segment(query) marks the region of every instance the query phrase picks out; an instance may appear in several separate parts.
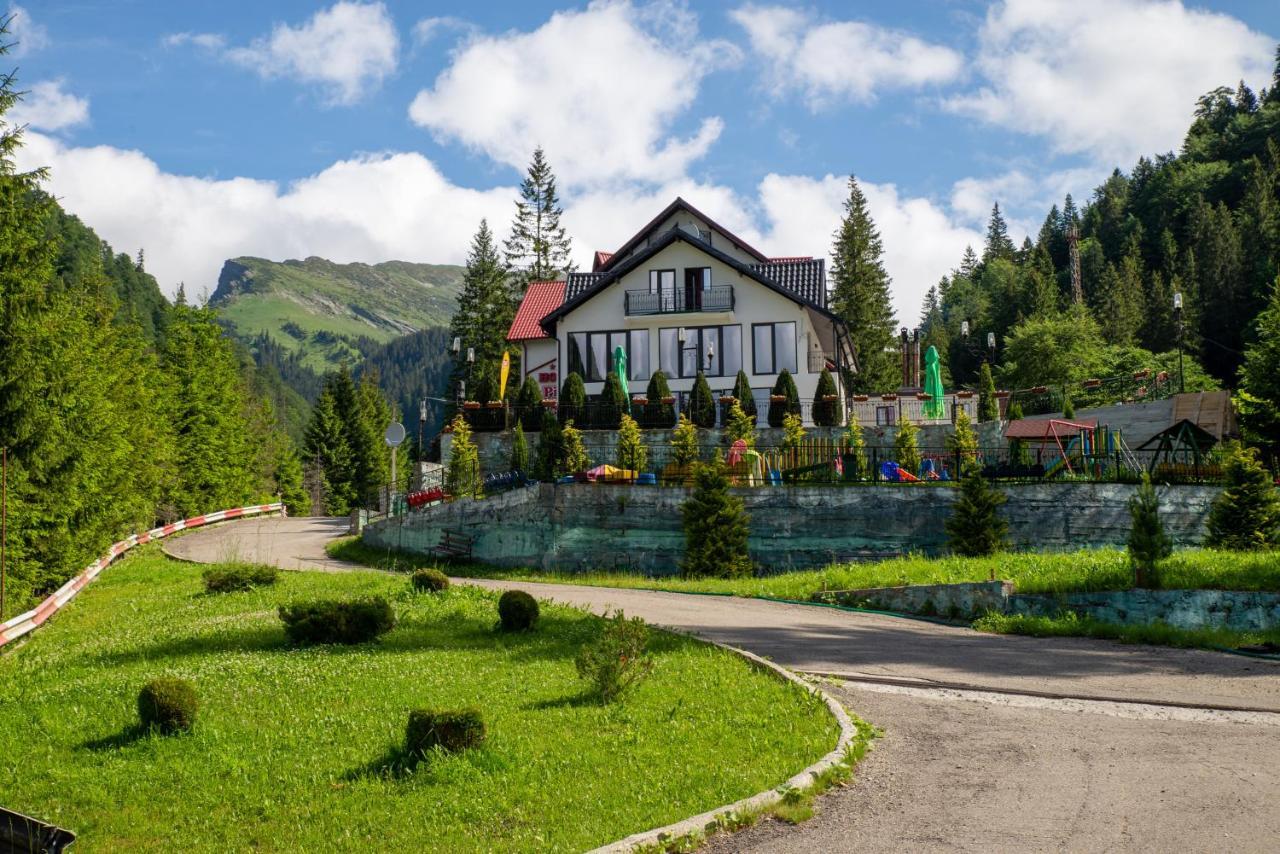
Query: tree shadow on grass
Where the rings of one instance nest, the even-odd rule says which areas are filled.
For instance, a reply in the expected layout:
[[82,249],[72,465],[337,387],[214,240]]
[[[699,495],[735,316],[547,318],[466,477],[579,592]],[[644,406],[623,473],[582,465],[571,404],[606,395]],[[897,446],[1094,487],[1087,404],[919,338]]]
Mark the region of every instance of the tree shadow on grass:
[[153,730],[139,723],[134,723],[115,733],[99,738],[86,741],[79,745],[79,749],[94,751],[106,751],[120,749],[131,745],[149,737]]
[[389,748],[380,756],[343,774],[342,778],[344,782],[355,782],[368,779],[382,779],[401,780],[413,775],[424,760],[421,754],[411,753],[402,745],[396,745]]
[[532,711],[536,711],[569,708],[581,708],[603,705],[598,693],[588,690],[584,690],[576,694],[555,698],[551,698],[525,704],[522,708]]
[[292,648],[280,626],[264,626],[256,628],[219,631],[215,633],[202,633],[164,639],[153,644],[141,645],[121,650],[101,653],[96,657],[101,664],[113,666],[143,661],[232,652],[261,652]]

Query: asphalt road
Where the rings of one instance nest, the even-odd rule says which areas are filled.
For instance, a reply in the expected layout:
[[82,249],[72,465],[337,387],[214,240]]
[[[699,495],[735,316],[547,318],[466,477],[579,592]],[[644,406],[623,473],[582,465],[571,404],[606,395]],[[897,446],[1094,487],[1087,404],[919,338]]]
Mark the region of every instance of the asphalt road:
[[[822,799],[817,817],[796,829],[768,822],[710,846],[717,851],[1049,850],[1280,851],[1280,678],[1280,663],[1209,652],[1134,646],[1082,639],[1044,639],[991,635],[923,621],[753,600],[561,585],[476,581],[486,587],[519,587],[542,597],[604,611],[617,608],[659,624],[751,650],[798,671],[839,675],[834,689],[852,711],[886,730],[854,782]],[[344,521],[316,519],[253,519],[190,533],[167,544],[170,553],[193,560],[216,561],[233,557],[273,562],[285,568],[336,571],[356,569],[324,555],[324,543],[346,531]]]

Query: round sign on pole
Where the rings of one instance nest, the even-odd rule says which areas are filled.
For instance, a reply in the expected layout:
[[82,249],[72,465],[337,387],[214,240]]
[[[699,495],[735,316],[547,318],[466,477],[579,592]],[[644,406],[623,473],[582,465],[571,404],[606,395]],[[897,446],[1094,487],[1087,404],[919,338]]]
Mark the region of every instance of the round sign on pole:
[[384,436],[387,445],[394,448],[400,445],[404,440],[406,436],[406,432],[404,426],[398,422],[393,422],[386,430]]

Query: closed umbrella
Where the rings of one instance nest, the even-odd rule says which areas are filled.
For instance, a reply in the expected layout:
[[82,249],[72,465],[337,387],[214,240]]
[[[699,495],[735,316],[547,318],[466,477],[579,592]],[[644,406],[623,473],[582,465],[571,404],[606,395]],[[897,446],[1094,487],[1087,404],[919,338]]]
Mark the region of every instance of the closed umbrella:
[[923,411],[926,419],[940,419],[945,416],[944,393],[941,376],[939,355],[935,347],[931,345],[927,350],[925,356],[925,381],[924,390],[928,397],[924,404]]
[[623,347],[617,346],[614,352],[614,368],[622,390],[626,399],[626,406],[628,414],[631,410],[629,389],[627,377],[628,373],[627,364],[627,357]]

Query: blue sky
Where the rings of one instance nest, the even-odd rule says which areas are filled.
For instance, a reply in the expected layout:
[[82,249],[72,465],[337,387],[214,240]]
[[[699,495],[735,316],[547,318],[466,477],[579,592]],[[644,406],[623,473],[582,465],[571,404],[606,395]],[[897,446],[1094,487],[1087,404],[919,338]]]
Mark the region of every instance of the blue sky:
[[534,144],[543,144],[561,179],[567,219],[580,258],[615,246],[678,193],[774,254],[826,254],[849,173],[863,182],[882,231],[899,311],[913,318],[921,295],[979,235],[993,200],[1005,207],[1016,231],[1036,228],[1048,205],[1069,190],[1082,197],[1113,167],[1129,168],[1138,154],[1177,148],[1197,96],[1219,84],[1267,85],[1280,23],[1274,0],[1185,4],[1171,0],[926,0],[885,3],[742,4],[655,2],[429,4],[401,2],[297,2],[197,4],[124,0],[15,5],[20,81],[31,93],[14,118],[31,126],[22,165],[50,165],[52,191],[123,252],[145,247],[151,268],[171,293],[182,280],[195,294],[213,287],[222,259],[245,253],[280,258],[316,254],[342,261],[460,261],[481,216],[505,235],[516,182]]

